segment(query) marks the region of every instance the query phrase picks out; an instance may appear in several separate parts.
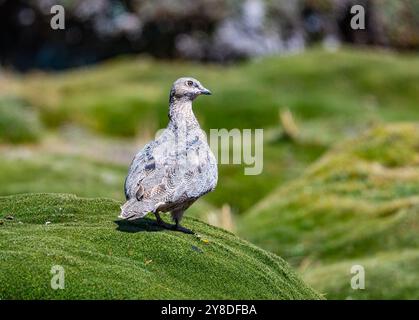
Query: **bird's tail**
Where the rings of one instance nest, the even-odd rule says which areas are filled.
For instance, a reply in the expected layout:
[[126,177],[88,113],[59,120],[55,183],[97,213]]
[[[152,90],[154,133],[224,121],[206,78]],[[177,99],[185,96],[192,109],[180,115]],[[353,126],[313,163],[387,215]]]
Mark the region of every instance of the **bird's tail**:
[[119,216],[119,218],[120,218],[128,220],[133,220],[135,219],[142,218],[148,214],[151,210],[144,203],[140,202],[135,198],[129,200],[122,206],[121,207],[121,212]]

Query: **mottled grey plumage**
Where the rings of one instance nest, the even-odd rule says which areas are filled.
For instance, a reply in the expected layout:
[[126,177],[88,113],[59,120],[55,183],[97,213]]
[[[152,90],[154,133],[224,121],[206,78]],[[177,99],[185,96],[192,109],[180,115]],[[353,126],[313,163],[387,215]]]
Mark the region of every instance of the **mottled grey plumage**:
[[157,139],[147,144],[134,158],[129,169],[128,175],[125,181],[125,193],[127,201],[121,208],[121,218],[131,220],[143,217],[151,211],[156,215],[158,223],[163,224],[158,212],[171,212],[176,228],[188,230],[178,226],[185,210],[197,199],[215,188],[218,176],[216,160],[207,143],[206,135],[201,129],[192,109],[192,101],[201,94],[212,94],[206,89],[198,81],[192,78],[181,78],[175,81],[170,92],[169,105],[169,125]]

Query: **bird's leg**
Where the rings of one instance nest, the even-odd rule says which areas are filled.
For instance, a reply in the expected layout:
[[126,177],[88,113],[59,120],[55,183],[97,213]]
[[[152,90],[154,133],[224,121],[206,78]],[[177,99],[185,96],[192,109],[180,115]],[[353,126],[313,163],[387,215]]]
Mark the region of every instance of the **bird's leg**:
[[175,221],[175,224],[173,228],[174,230],[189,234],[193,234],[195,233],[191,230],[180,225],[179,222],[180,221]]
[[171,228],[171,225],[163,221],[163,220],[160,216],[159,212],[157,211],[155,211],[154,214],[156,218],[156,221],[158,225],[164,228],[169,229]]
[[156,220],[159,225],[163,223],[164,223],[164,222],[160,216],[158,211],[155,211],[153,212],[156,218]]
[[189,234],[193,234],[195,233],[191,230],[184,227],[180,225],[180,221],[183,215],[183,212],[185,211],[174,211],[172,212],[171,212],[173,220],[175,223],[175,225],[173,227],[174,230]]

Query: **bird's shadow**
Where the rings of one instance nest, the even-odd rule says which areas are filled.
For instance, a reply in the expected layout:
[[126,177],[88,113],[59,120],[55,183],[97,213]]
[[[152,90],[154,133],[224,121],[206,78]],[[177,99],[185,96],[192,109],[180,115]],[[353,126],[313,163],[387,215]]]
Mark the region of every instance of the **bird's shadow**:
[[193,231],[183,227],[179,227],[178,229],[174,229],[171,225],[167,224],[166,227],[158,224],[157,221],[149,218],[142,218],[135,220],[131,221],[123,220],[117,220],[113,221],[117,224],[116,230],[123,232],[133,233],[142,232],[157,232],[161,231],[168,230],[179,232],[187,234],[194,234]]
[[167,230],[165,228],[157,224],[155,220],[147,218],[141,218],[143,219],[138,219],[133,221],[121,220],[117,220],[113,221],[117,224],[117,226],[116,230],[123,232],[133,233],[140,232],[155,232]]

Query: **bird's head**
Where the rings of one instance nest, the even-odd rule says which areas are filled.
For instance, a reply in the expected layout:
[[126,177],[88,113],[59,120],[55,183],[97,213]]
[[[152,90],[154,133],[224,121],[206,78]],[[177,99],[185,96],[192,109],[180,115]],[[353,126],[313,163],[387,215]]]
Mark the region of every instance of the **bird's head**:
[[181,99],[185,98],[189,100],[194,100],[197,96],[202,95],[211,95],[211,92],[207,89],[197,80],[193,78],[189,77],[183,77],[178,79],[174,82],[170,92],[170,101],[175,98]]

